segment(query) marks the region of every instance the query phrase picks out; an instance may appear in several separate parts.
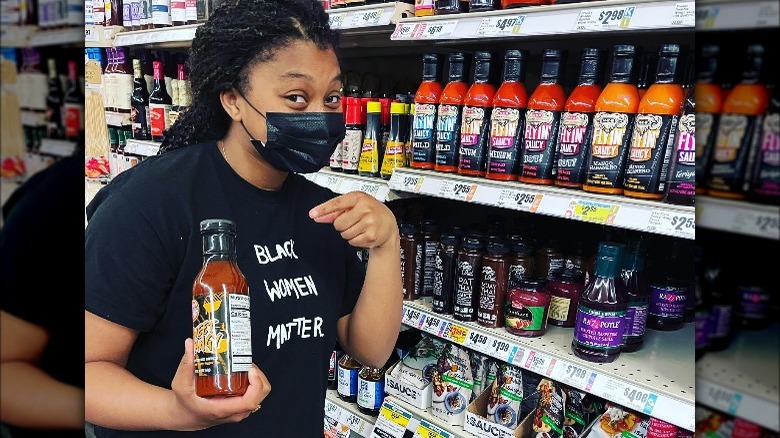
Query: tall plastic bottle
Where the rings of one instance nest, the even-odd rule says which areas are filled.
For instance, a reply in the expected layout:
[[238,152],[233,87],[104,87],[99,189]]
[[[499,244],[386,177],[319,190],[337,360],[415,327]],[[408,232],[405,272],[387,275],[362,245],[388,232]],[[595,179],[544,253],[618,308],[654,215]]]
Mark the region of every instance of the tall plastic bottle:
[[718,70],[720,49],[718,45],[706,44],[701,47],[697,59],[695,97],[696,108],[695,117],[695,124],[698,129],[698,134],[695,138],[696,142],[695,149],[696,162],[695,166],[696,180],[696,194],[706,194],[706,173],[709,167],[716,138],[720,115],[722,111],[724,96],[725,92],[718,81]]
[[461,126],[461,137],[459,153],[458,173],[463,175],[478,176],[484,177],[486,172],[488,141],[490,125],[490,110],[496,91],[496,87],[490,83],[492,72],[494,57],[490,52],[476,52],[475,57],[475,65],[474,80],[465,97]]
[[440,55],[436,54],[424,54],[423,59],[423,81],[416,92],[414,100],[414,125],[413,129],[414,135],[412,145],[412,155],[410,166],[414,168],[425,169],[433,169],[435,154],[435,133],[434,126],[436,119],[437,108],[443,89],[439,81]]
[[462,53],[457,52],[449,54],[448,82],[441,94],[436,123],[435,162],[434,167],[436,171],[452,173],[457,171],[459,155],[461,120],[464,100],[468,91],[468,85],[465,78],[467,73],[466,68],[466,56]]

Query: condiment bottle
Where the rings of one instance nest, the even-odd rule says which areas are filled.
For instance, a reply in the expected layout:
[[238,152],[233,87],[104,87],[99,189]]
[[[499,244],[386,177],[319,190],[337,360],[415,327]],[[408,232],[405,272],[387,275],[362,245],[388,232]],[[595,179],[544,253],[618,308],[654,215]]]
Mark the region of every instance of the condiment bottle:
[[501,0],[501,5],[502,9],[518,8],[519,7],[532,6],[547,5],[551,4],[551,0]]
[[628,352],[636,351],[642,347],[647,322],[648,310],[648,292],[645,274],[645,250],[642,240],[636,240],[629,243],[625,262],[622,268],[621,275],[627,303],[625,319],[622,352]]
[[415,0],[415,17],[423,17],[430,16],[434,15],[434,0]]
[[488,242],[486,253],[482,260],[481,284],[479,297],[477,321],[482,326],[493,328],[502,327],[504,322],[504,312],[509,274],[509,265],[507,256],[509,252],[509,246],[505,243],[498,241]]
[[401,268],[403,283],[404,300],[411,301],[418,299],[421,295],[423,268],[423,258],[424,250],[422,240],[415,225],[406,223],[400,226],[400,248]]
[[468,0],[435,0],[435,14],[440,15],[458,13],[463,13],[468,12],[468,7],[469,3]]
[[[405,166],[410,167],[413,160],[413,146],[415,135],[415,127],[414,123],[415,119],[415,105],[415,103],[408,104],[409,109],[408,116],[406,124],[408,129],[408,133],[406,137],[405,148]],[[407,106],[405,103],[405,107]]]
[[367,102],[367,119],[366,130],[364,135],[358,168],[358,172],[360,176],[376,177],[380,176],[379,172],[381,163],[382,156],[380,152],[381,133],[380,129],[381,119],[381,103],[377,101]]
[[546,331],[550,299],[550,295],[547,290],[547,280],[543,278],[533,277],[514,278],[516,285],[509,291],[506,309],[505,325],[507,331],[518,336],[530,337],[543,335]]
[[[752,270],[752,275],[744,275],[737,277],[735,281],[736,288],[736,297],[734,309],[734,321],[737,327],[744,329],[753,330],[766,328],[770,322],[770,304],[771,300],[770,289],[763,277],[770,268],[767,266],[760,266],[760,262],[757,270],[754,264],[750,264],[753,266],[742,266],[741,272],[750,273]],[[746,263],[742,261],[739,263]]]
[[451,232],[443,234],[436,252],[434,284],[432,306],[432,310],[437,313],[444,314],[453,314],[453,298],[456,282],[458,262],[458,237]]
[[586,48],[582,50],[578,83],[566,101],[564,112],[561,116],[559,135],[556,148],[556,165],[555,186],[574,188],[581,188],[585,178],[585,170],[592,140],[593,130],[593,118],[595,111],[595,104],[602,90],[599,80],[601,76],[602,51],[594,48]]
[[338,362],[338,381],[337,394],[341,399],[350,403],[355,403],[357,399],[358,387],[358,375],[362,366],[358,361],[353,358],[348,354],[344,354]]
[[640,101],[638,114],[635,118],[624,181],[624,196],[636,198],[662,200],[671,156],[674,151],[674,139],[679,118],[685,98],[685,94],[678,80],[680,46],[675,44],[666,44],[659,47],[655,82]]
[[166,89],[163,74],[163,63],[159,61],[154,61],[154,87],[149,97],[150,107],[151,133],[153,141],[162,141],[166,130],[170,127],[170,123],[169,114],[172,103],[172,99]]
[[696,163],[695,168],[696,194],[706,194],[706,173],[709,168],[716,138],[725,93],[718,81],[718,68],[720,51],[719,46],[710,44],[703,44],[697,57],[695,96],[696,109],[695,114],[695,125],[698,129],[698,134],[695,138],[696,142],[695,149]]
[[748,46],[746,59],[740,82],[731,89],[725,99],[718,127],[718,132],[707,179],[708,192],[712,196],[733,199],[744,199],[746,195],[746,187],[752,167],[749,159],[752,147],[770,99],[767,87],[763,84],[761,75],[764,64],[764,46],[756,44]]
[[438,224],[433,220],[424,220],[421,224],[421,238],[423,249],[423,280],[421,290],[421,296],[433,296],[436,259],[436,252],[438,248],[440,236]]
[[499,0],[469,0],[469,12],[474,12],[489,11],[496,10],[501,8]]
[[461,247],[458,254],[457,276],[453,306],[454,314],[454,318],[460,321],[473,321],[476,319],[481,276],[482,261],[484,244],[481,238],[474,236],[467,236],[463,238]]
[[780,204],[780,96],[777,88],[775,88],[767,113],[762,124],[760,138],[757,148],[755,163],[750,184],[749,200],[753,202],[776,205]]
[[[724,261],[712,266],[705,265],[705,269],[701,279],[703,296],[708,297],[710,308],[710,317],[708,351],[721,351],[727,348],[731,342],[734,307],[734,298],[731,292],[735,287],[727,270],[723,266]],[[704,254],[711,254],[710,251]]]
[[475,52],[475,67],[474,80],[465,97],[461,125],[461,136],[459,152],[458,173],[463,175],[478,176],[484,177],[486,172],[488,141],[490,126],[490,110],[496,91],[495,86],[490,83],[492,63],[494,56],[489,52]]
[[641,59],[637,81],[637,90],[641,101],[651,85],[652,75],[651,77],[651,72],[656,64],[656,54],[652,53],[645,53],[640,56]]
[[522,163],[520,153],[525,121],[525,110],[528,98],[525,86],[526,64],[529,55],[527,50],[507,50],[504,59],[504,67],[502,77],[502,83],[495,95],[491,115],[491,128],[486,177],[490,179],[510,181],[516,180],[519,175]]
[[640,101],[637,89],[633,82],[634,59],[636,50],[632,45],[618,45],[613,48],[613,57],[609,82],[599,96],[595,108],[593,137],[583,189],[587,191],[608,194],[622,194],[627,154],[633,123]]
[[587,285],[580,296],[575,324],[574,337],[572,344],[572,350],[576,356],[588,361],[600,363],[613,362],[620,354],[625,321],[626,304],[619,275],[621,258],[625,247],[621,244],[606,242],[602,242],[599,246],[594,278]]
[[407,116],[404,104],[397,102],[392,102],[390,109],[390,129],[381,169],[381,177],[384,179],[390,179],[394,169],[405,167],[405,153],[404,149],[405,143],[404,120]]
[[412,154],[410,166],[414,168],[425,169],[433,169],[435,154],[435,138],[434,125],[436,121],[437,107],[443,91],[442,86],[439,81],[440,73],[440,54],[424,54],[423,59],[423,80],[415,94],[414,103],[414,112]]
[[344,353],[341,347],[338,342],[336,342],[330,356],[328,377],[327,386],[328,390],[337,390],[338,386],[338,363]]
[[565,264],[565,258],[559,247],[558,241],[551,237],[547,242],[546,246],[539,248],[536,253],[536,276],[550,280],[553,278],[554,273],[563,269]]
[[358,384],[357,405],[359,410],[363,413],[368,415],[377,416],[383,403],[385,394],[384,387],[384,378],[385,368],[374,368],[365,366],[359,371],[358,378]]
[[342,160],[341,167],[343,172],[349,174],[357,174],[362,145],[365,126],[362,122],[361,107],[359,98],[345,97],[346,101],[346,132],[344,140],[342,142]]
[[696,276],[697,276],[695,289],[696,303],[694,324],[695,356],[696,360],[700,359],[706,352],[709,346],[711,329],[710,322],[711,309],[707,299],[703,294],[697,269]]
[[252,346],[250,336],[250,312],[249,291],[246,280],[236,262],[236,228],[234,222],[223,219],[210,219],[199,222],[203,243],[203,265],[194,282],[192,303],[193,321],[194,360],[196,379],[196,394],[201,397],[241,396],[245,393],[249,385],[248,373],[252,363]]
[[508,290],[516,286],[515,278],[531,277],[535,275],[536,269],[536,259],[533,248],[529,243],[523,242],[518,242],[512,245],[512,254],[509,261],[509,279]]
[[554,325],[564,327],[574,327],[579,297],[585,286],[585,272],[572,266],[565,268],[561,271],[555,273],[552,280],[548,283],[548,290],[551,296],[550,307],[548,317],[548,323]]
[[469,87],[465,81],[466,70],[465,72],[466,56],[462,53],[457,52],[449,54],[449,65],[448,82],[441,94],[436,123],[436,140],[434,169],[438,171],[453,173],[457,171],[460,143],[461,120],[464,100]]
[[560,83],[565,62],[563,51],[555,49],[545,49],[542,55],[542,65],[539,84],[529,99],[526,115],[522,152],[523,162],[519,180],[526,183],[552,185],[554,173],[554,157],[561,113],[564,108],[566,100],[566,94]]
[[363,6],[366,4],[366,0],[346,0],[346,6],[349,7]]
[[686,304],[689,285],[686,275],[691,273],[693,269],[685,269],[684,259],[680,255],[679,243],[674,241],[669,255],[657,263],[653,278],[649,285],[649,301],[647,327],[657,330],[672,331],[682,328],[684,312]]

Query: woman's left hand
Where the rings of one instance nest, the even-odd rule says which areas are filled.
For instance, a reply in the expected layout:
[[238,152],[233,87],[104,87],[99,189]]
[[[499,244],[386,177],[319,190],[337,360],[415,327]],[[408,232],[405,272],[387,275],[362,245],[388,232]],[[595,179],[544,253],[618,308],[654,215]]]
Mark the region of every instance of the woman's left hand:
[[332,223],[335,228],[353,247],[374,249],[381,248],[391,242],[398,242],[398,230],[395,218],[391,211],[385,205],[366,193],[355,191],[336,197],[317,206],[309,212],[309,216],[317,223]]

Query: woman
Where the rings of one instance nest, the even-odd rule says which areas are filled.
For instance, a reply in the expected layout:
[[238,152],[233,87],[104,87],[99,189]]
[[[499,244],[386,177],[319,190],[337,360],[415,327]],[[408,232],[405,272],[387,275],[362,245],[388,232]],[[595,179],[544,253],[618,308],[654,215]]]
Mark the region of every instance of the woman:
[[[96,425],[96,436],[174,436],[175,431],[194,431],[191,436],[216,437],[268,436],[303,437],[321,436],[328,363],[336,337],[345,350],[364,364],[381,367],[391,354],[401,321],[402,297],[398,233],[394,216],[383,204],[360,192],[337,197],[294,173],[314,171],[325,165],[344,132],[339,103],[340,69],[336,53],[337,35],[329,29],[327,15],[317,1],[236,0],[222,4],[197,32],[190,55],[193,104],[166,135],[162,153],[119,175],[88,206],[89,225],[86,231],[85,420]],[[251,301],[253,366],[249,373],[249,390],[241,397],[206,399],[195,395],[191,316],[192,284],[202,264],[201,219],[224,218],[236,222],[238,263],[249,284]],[[357,259],[355,247],[370,248],[370,259],[365,270]],[[307,290],[281,291],[284,284],[307,284]]]

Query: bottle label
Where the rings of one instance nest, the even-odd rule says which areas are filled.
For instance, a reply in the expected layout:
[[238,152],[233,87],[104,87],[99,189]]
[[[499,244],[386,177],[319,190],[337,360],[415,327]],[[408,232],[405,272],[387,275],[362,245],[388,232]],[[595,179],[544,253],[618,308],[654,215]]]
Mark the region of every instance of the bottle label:
[[625,329],[624,338],[633,337],[641,338],[645,333],[648,310],[648,304],[644,303],[629,303],[627,307],[625,321],[624,325]]
[[204,376],[223,375],[238,372],[248,372],[252,364],[251,333],[249,295],[229,293],[216,293],[193,297],[192,304],[193,334],[195,361],[195,376]]
[[156,25],[170,25],[171,21],[170,0],[151,0],[152,22]]
[[742,185],[745,179],[748,157],[754,137],[758,135],[757,126],[761,126],[761,117],[738,114],[723,114],[720,118],[712,159],[708,181],[708,186],[714,190],[742,192]]
[[390,176],[394,169],[404,167],[405,165],[405,159],[404,142],[389,140],[385,150],[381,172],[382,176]]
[[488,157],[488,171],[492,173],[512,175],[519,175],[521,162],[519,159],[519,146],[524,128],[525,118],[525,114],[518,109],[514,108],[494,108],[491,115],[491,124],[490,143]]
[[661,193],[665,190],[666,177],[671,157],[674,150],[674,139],[678,120],[677,116],[646,114],[640,114],[635,118],[624,184],[625,189],[646,193]]
[[342,143],[343,150],[342,165],[343,170],[356,171],[358,170],[359,160],[360,159],[363,136],[363,132],[358,129],[347,129],[345,137]]
[[357,396],[357,405],[365,409],[375,410],[381,408],[384,398],[384,379],[377,381],[367,381],[359,378],[359,388]]
[[115,74],[116,82],[115,81],[116,108],[121,112],[130,112],[132,107],[131,102],[131,97],[133,93],[134,84],[133,81],[133,76],[130,74],[120,74]]
[[463,110],[461,129],[461,138],[459,152],[459,168],[466,170],[484,171],[486,167],[486,145],[490,124],[484,108],[466,106]]
[[65,122],[66,136],[70,138],[77,138],[84,127],[84,105],[73,103],[65,103]]
[[758,425],[737,417],[734,418],[732,433],[731,431],[731,438],[758,438],[762,436],[762,428]]
[[580,184],[584,181],[585,175],[584,169],[592,138],[593,129],[592,120],[593,114],[572,112],[566,112],[561,117],[560,130],[556,153],[557,161],[557,168],[556,177],[557,181]]
[[140,20],[142,12],[141,11],[142,5],[140,0],[131,0],[130,10],[131,26],[134,27],[139,27],[141,24]]
[[333,350],[330,357],[329,364],[329,369],[328,380],[331,381],[336,381],[337,377],[337,351]]
[[185,17],[188,22],[192,22],[197,21],[197,0],[185,0]]
[[766,291],[759,287],[737,287],[738,306],[736,313],[741,317],[747,319],[763,319],[767,317],[769,308],[770,296]]
[[658,419],[654,417],[651,417],[647,433],[647,438],[677,438],[678,427],[674,425]]
[[599,187],[610,188],[621,188],[623,183],[628,145],[634,114],[600,112],[595,114],[593,122],[594,128],[591,152],[588,162],[588,168],[586,178],[586,184]]
[[379,161],[379,152],[377,140],[372,138],[364,138],[363,140],[358,169],[362,173],[378,173],[380,164]]
[[468,260],[459,260],[457,271],[457,284],[455,289],[454,312],[455,316],[470,320],[475,315],[474,302],[475,292],[479,290],[479,278],[474,274],[480,270],[479,264],[473,264]]
[[760,151],[757,158],[756,169],[751,186],[753,192],[763,196],[776,198],[780,197],[780,114],[776,113],[767,116],[764,120],[762,128],[762,133]]
[[436,129],[436,164],[440,166],[458,166],[458,153],[460,144],[461,114],[462,107],[455,105],[440,104],[438,111],[438,115]]
[[522,277],[532,274],[530,271],[527,275],[525,265],[521,264],[510,264],[509,269],[509,273],[508,290],[509,290],[516,286],[515,279],[517,277]]
[[415,0],[415,12],[418,13],[421,11],[431,11],[431,13],[434,9],[434,0]]
[[171,0],[171,22],[186,22],[186,5],[184,0]]
[[553,177],[553,163],[555,148],[554,142],[557,138],[557,134],[560,116],[560,112],[541,110],[533,110],[529,109],[526,114],[525,129],[523,143],[523,156],[522,177],[549,179]]
[[668,318],[682,318],[686,306],[687,294],[686,288],[682,287],[666,287],[650,286],[649,309],[649,314],[657,317]]
[[424,163],[434,163],[434,126],[436,119],[437,107],[433,104],[429,104],[415,103],[414,126],[414,139],[412,149],[412,158],[413,162]]
[[695,315],[694,326],[695,324],[695,347],[698,348],[706,347],[709,342],[710,332],[710,316],[708,312],[697,311]]
[[424,278],[423,279],[424,271],[423,259],[424,253],[424,247],[422,243],[418,243],[415,247],[415,253],[414,258],[415,262],[414,281],[414,294],[418,295],[422,295],[422,289]]
[[574,341],[578,344],[591,349],[604,350],[609,350],[619,348],[623,341],[625,318],[625,311],[603,311],[587,307],[582,304],[578,306],[574,335]]
[[568,319],[571,302],[572,299],[558,296],[551,296],[550,308],[548,318],[558,321],[564,322]]
[[695,196],[696,159],[695,125],[697,117],[693,114],[686,114],[680,118],[678,126],[677,135],[673,158],[673,164],[670,171],[668,193],[682,197],[686,196],[691,197]]
[[422,295],[426,296],[430,296],[433,294],[434,286],[434,280],[436,265],[436,254],[439,243],[434,240],[427,240],[424,244],[424,275]]
[[131,111],[131,120],[133,136],[134,139],[145,140],[149,140],[150,130],[150,107],[142,103],[135,103]]
[[122,10],[123,24],[126,23],[130,23],[132,26],[131,5],[129,1],[123,1],[122,6]]
[[343,155],[343,144],[341,141],[336,147],[334,151],[329,160],[329,167],[337,169],[341,169],[342,165]]
[[490,325],[496,323],[499,312],[497,300],[496,301],[497,290],[499,286],[496,271],[490,266],[482,265],[481,291],[479,297],[479,304],[478,321]]
[[710,312],[710,338],[722,338],[728,336],[730,332],[732,312],[732,306],[728,305],[713,305]]
[[164,133],[170,126],[169,113],[172,105],[154,104],[149,105],[150,110],[151,130],[152,137],[162,137]]
[[338,365],[338,383],[337,390],[340,395],[344,397],[351,397],[357,395],[358,385],[358,379],[359,369],[346,369]]
[[546,328],[545,306],[526,306],[518,301],[510,299],[507,304],[505,323],[506,327],[518,330],[537,331]]
[[454,252],[441,251],[437,251],[435,263],[433,299],[433,307],[434,311],[441,313],[441,312],[450,311],[449,306],[453,292],[453,289],[456,271],[456,261]]

